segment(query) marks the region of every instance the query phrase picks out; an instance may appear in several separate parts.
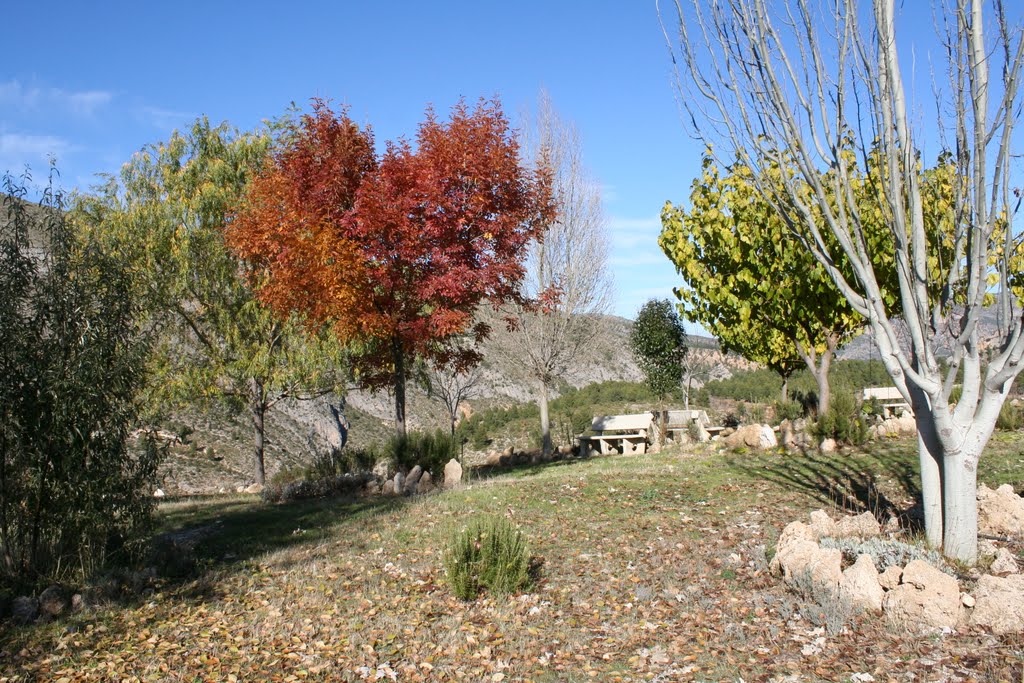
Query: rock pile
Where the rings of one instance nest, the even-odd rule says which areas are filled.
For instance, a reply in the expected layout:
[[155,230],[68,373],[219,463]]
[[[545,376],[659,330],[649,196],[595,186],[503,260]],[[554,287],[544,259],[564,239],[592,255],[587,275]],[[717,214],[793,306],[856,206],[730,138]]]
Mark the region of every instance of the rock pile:
[[[885,615],[893,622],[913,631],[951,629],[961,626],[981,627],[998,634],[1024,631],[1024,576],[1020,575],[1016,558],[1006,549],[983,543],[982,553],[994,557],[989,574],[981,576],[971,594],[962,591],[956,577],[921,559],[911,559],[905,566],[889,565],[880,573],[875,560],[891,561],[891,557],[875,557],[869,552],[858,552],[855,562],[843,569],[843,551],[836,547],[823,547],[821,539],[856,539],[862,549],[877,553],[884,543],[863,543],[880,536],[880,526],[870,513],[834,519],[819,509],[810,515],[809,524],[797,521],[786,526],[779,538],[770,569],[791,586],[831,592],[855,610]],[[999,516],[1006,507],[1020,505],[1021,499],[1008,487],[1001,487],[998,492],[979,491],[979,514],[986,519],[1004,519]],[[1024,522],[1024,516],[1016,516],[1013,521],[1003,520],[1008,524]]]
[[456,488],[461,485],[463,474],[463,467],[453,458],[444,466],[443,477],[439,482],[435,482],[430,472],[417,465],[407,472],[400,470],[379,485],[375,480],[366,485],[366,493],[370,495],[399,496],[430,493],[440,488],[446,490]]

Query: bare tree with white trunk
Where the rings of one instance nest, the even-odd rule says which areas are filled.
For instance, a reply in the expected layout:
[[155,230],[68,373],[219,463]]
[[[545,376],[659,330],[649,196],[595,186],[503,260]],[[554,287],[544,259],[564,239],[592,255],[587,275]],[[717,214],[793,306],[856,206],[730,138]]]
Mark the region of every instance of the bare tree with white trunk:
[[[793,230],[792,248],[808,249],[823,264],[846,299],[868,322],[893,383],[914,409],[918,427],[921,476],[927,540],[950,556],[972,564],[977,558],[976,467],[1011,385],[1021,371],[1024,337],[1019,301],[1022,247],[1011,222],[1016,208],[1011,176],[1020,107],[1019,83],[1024,52],[1021,23],[1001,1],[952,0],[934,8],[937,51],[910,50],[907,28],[922,21],[919,3],[905,3],[898,34],[895,0],[692,0],[675,0],[671,11],[661,14],[677,75],[680,103],[699,138],[713,144],[720,159],[785,169],[783,188],[761,189]],[[926,224],[921,171],[925,146],[940,146],[953,170],[946,228],[939,234]],[[888,235],[883,248],[867,228],[878,217],[865,215],[854,194],[865,186],[873,187]],[[925,117],[915,97],[914,76],[927,56],[931,63],[933,85]],[[989,358],[981,346],[981,314],[992,307],[998,314],[998,340]],[[936,340],[944,330],[953,337],[952,353],[945,371],[936,355]],[[948,398],[962,372],[962,395],[954,405]],[[905,323],[910,340],[901,345],[896,321]],[[884,282],[896,282],[896,291],[886,290]]]
[[537,111],[523,128],[524,146],[537,161],[544,159],[553,170],[553,191],[557,209],[556,217],[544,232],[542,240],[531,245],[522,292],[531,305],[507,307],[501,314],[514,320],[514,328],[505,334],[495,335],[488,341],[488,350],[501,354],[533,382],[537,392],[543,452],[550,453],[552,449],[548,401],[556,382],[577,359],[582,348],[598,328],[593,317],[607,312],[611,291],[611,277],[607,264],[608,238],[599,183],[590,177],[583,163],[582,144],[576,128],[560,119],[546,93],[542,92]]

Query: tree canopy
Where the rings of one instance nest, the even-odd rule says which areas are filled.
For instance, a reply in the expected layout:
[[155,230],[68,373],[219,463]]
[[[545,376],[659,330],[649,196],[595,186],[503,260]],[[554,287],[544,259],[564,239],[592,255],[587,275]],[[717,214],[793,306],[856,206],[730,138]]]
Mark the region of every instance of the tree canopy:
[[530,173],[521,162],[517,141],[498,103],[481,101],[473,110],[459,102],[444,123],[429,109],[417,133],[415,147],[407,141],[389,142],[383,155],[375,155],[372,132],[355,124],[344,109],[335,114],[325,102],[314,102],[313,111],[303,117],[294,135],[255,179],[229,230],[229,240],[236,252],[261,268],[258,288],[262,299],[282,314],[299,312],[312,323],[330,325],[339,339],[349,346],[357,381],[366,388],[390,387],[395,393],[396,430],[405,432],[405,390],[408,362],[417,357],[441,363],[476,361],[476,351],[457,342],[466,331],[475,342],[488,335],[488,326],[472,321],[477,307],[484,301],[495,304],[518,297],[526,243],[536,238],[551,212],[550,177],[543,169]]
[[111,177],[96,195],[81,197],[75,208],[76,218],[136,273],[137,295],[144,303],[150,326],[161,331],[151,361],[151,407],[206,398],[225,398],[250,412],[253,421],[254,477],[261,484],[264,480],[264,416],[280,399],[321,393],[338,386],[339,349],[306,332],[297,317],[277,317],[256,298],[249,281],[257,274],[224,245],[224,228],[254,174],[262,167],[273,140],[270,132],[242,133],[226,124],[215,126],[200,117],[186,133],[175,132],[167,141],[146,146],[121,171],[120,182]]
[[679,387],[683,377],[683,361],[687,351],[685,329],[673,304],[668,299],[652,300],[645,303],[639,312],[630,332],[630,343],[633,354],[644,375],[646,383],[650,390],[662,400],[673,390]]
[[787,377],[801,360],[818,380],[819,414],[827,412],[829,397],[828,370],[835,351],[863,326],[863,320],[836,289],[827,272],[799,242],[773,206],[758,189],[748,166],[738,161],[722,174],[711,156],[705,156],[702,176],[693,182],[689,210],[667,203],[662,214],[663,229],[658,243],[684,279],[684,286],[675,289],[685,316],[702,325],[722,342],[723,347],[770,368]]

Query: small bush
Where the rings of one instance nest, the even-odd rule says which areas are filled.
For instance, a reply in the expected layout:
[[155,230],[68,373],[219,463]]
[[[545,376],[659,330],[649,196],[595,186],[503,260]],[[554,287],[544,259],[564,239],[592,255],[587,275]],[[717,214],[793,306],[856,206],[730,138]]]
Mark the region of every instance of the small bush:
[[512,594],[531,585],[530,562],[527,545],[520,532],[506,519],[498,517],[484,517],[472,521],[467,528],[456,534],[449,543],[443,560],[448,582],[456,596],[464,600],[474,600],[482,588],[500,595]]
[[828,411],[818,419],[812,428],[812,434],[819,440],[831,438],[839,442],[854,445],[862,445],[867,439],[868,430],[867,425],[861,415],[855,399],[851,393],[845,392],[837,392],[832,398]]
[[827,585],[815,580],[809,570],[793,576],[793,590],[809,601],[800,609],[812,624],[825,628],[828,635],[835,636],[841,633],[853,614],[853,609],[849,603],[840,596],[837,590]]
[[996,422],[996,428],[1003,431],[1015,431],[1024,426],[1024,416],[1020,407],[1012,405],[1008,400],[1002,406]]
[[944,571],[948,568],[940,553],[899,541],[874,538],[864,541],[848,538],[841,539],[823,538],[821,542],[821,548],[838,548],[843,554],[844,565],[852,565],[860,554],[867,554],[871,556],[878,571],[882,572],[893,566],[903,567],[912,560],[922,560]]
[[784,420],[796,421],[804,416],[804,410],[802,405],[798,401],[792,400],[778,401],[774,402],[773,407],[776,421],[780,422]]
[[365,473],[348,473],[335,476],[316,479],[303,478],[286,481],[274,480],[264,488],[262,495],[263,500],[268,503],[281,503],[305,499],[320,498],[329,496],[356,495],[364,488],[371,479],[372,475]]
[[434,432],[412,432],[403,437],[394,437],[384,445],[378,459],[390,460],[395,466],[409,468],[419,465],[425,470],[430,472],[435,478],[442,474],[445,464],[453,458],[458,459],[460,453],[461,439],[454,437],[446,430],[440,429]]

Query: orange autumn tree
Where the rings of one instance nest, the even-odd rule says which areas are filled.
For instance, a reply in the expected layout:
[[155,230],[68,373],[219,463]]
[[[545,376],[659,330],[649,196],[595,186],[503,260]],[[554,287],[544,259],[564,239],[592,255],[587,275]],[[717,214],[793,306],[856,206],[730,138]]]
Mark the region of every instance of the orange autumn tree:
[[518,298],[527,242],[540,237],[543,225],[553,217],[550,175],[545,169],[528,170],[521,162],[517,140],[497,101],[482,101],[472,110],[462,102],[455,106],[448,121],[442,123],[429,108],[413,144],[403,140],[388,143],[382,156],[375,155],[372,132],[355,124],[343,109],[335,114],[324,102],[315,101],[313,108],[253,184],[228,229],[229,244],[255,267],[261,299],[281,314],[302,313],[312,324],[329,324],[353,352],[352,364],[362,388],[390,388],[394,394],[396,431],[405,434],[405,392],[409,363],[418,357],[432,363],[468,366],[480,359],[463,341],[479,342],[490,332],[486,325],[474,322],[474,312],[484,301],[495,305]]

